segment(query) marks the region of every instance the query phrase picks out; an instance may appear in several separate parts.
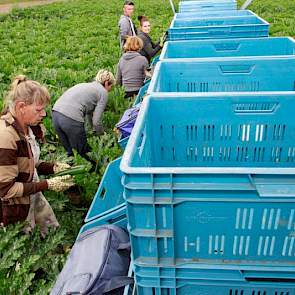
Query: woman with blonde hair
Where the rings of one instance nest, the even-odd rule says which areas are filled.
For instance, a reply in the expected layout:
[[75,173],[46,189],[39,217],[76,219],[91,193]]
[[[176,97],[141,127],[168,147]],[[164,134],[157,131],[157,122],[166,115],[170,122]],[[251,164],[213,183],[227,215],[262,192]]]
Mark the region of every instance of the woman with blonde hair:
[[141,39],[136,36],[131,36],[133,37],[128,37],[124,47],[125,52],[120,59],[117,68],[117,83],[125,88],[125,98],[133,97],[133,96],[138,94],[140,88],[143,86],[145,78],[147,74],[148,60],[138,52],[143,48],[143,43]]
[[90,123],[92,125],[93,129],[98,135],[103,133],[102,116],[108,100],[108,92],[111,91],[112,87],[115,83],[115,79],[112,73],[106,70],[100,70],[97,74],[95,79],[93,82],[77,84],[66,91],[56,102],[53,107],[52,117],[55,130],[62,144],[67,152],[68,156],[73,156],[73,148],[83,157],[94,165],[94,169],[96,163],[89,158],[87,154],[90,150],[87,140],[86,131],[84,126],[86,118],[91,118]]
[[59,225],[53,212],[49,204],[41,192],[47,190],[61,191],[66,189],[73,185],[72,181],[70,176],[62,177],[56,177],[46,180],[39,181],[38,173],[48,175],[63,170],[70,166],[62,163],[47,163],[39,160],[40,150],[37,140],[42,138],[44,134],[40,125],[42,120],[46,115],[45,108],[49,102],[50,97],[47,89],[36,81],[28,80],[25,76],[19,75],[13,82],[9,93],[6,99],[6,108],[3,112],[0,118],[0,194],[1,206],[0,211],[1,223],[5,225],[19,221],[27,220],[29,224],[26,228],[27,232],[37,225],[40,225],[42,234],[46,234],[49,227],[56,227]]

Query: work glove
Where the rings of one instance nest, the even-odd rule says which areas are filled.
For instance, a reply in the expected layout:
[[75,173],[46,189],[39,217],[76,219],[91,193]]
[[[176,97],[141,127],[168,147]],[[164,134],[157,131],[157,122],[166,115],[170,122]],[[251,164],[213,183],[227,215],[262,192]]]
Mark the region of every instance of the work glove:
[[160,44],[159,42],[160,47],[163,47],[167,37],[167,32],[163,33],[163,34],[160,38]]
[[145,78],[148,79],[152,78],[152,74],[151,71],[145,70]]
[[54,173],[57,173],[68,169],[72,167],[69,164],[60,162],[55,162],[53,168]]
[[57,192],[61,192],[66,190],[72,186],[74,185],[73,179],[72,176],[68,175],[64,175],[66,176],[58,176],[47,180],[48,185],[48,189]]

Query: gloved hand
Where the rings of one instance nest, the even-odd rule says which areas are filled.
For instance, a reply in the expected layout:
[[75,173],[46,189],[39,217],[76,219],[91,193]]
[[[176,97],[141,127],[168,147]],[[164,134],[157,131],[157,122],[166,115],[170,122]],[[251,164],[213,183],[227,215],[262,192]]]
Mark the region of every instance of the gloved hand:
[[69,164],[60,162],[55,162],[53,168],[54,173],[57,173],[65,170],[70,168],[71,166]]
[[160,44],[159,42],[160,47],[163,47],[164,46],[164,42],[165,42],[167,37],[167,33],[165,31],[165,34],[164,32],[160,38]]
[[66,190],[72,186],[74,185],[73,179],[72,176],[68,175],[64,175],[66,176],[58,176],[47,180],[48,185],[48,189],[51,190],[58,192],[61,192]]
[[149,79],[152,78],[152,74],[151,71],[145,70],[145,77]]

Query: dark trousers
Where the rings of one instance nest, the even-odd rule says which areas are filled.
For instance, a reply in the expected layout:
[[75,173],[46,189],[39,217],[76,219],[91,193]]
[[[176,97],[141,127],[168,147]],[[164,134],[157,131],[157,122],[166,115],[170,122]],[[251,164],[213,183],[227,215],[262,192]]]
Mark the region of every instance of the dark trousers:
[[135,91],[125,91],[125,97],[124,95],[125,98],[129,98],[137,95],[139,91],[139,90]]
[[83,157],[88,160],[90,160],[86,154],[91,150],[87,142],[86,132],[85,130],[84,123],[76,121],[70,118],[65,116],[59,112],[53,111],[52,116],[53,126],[62,144],[67,152],[68,156],[73,156],[73,148]]

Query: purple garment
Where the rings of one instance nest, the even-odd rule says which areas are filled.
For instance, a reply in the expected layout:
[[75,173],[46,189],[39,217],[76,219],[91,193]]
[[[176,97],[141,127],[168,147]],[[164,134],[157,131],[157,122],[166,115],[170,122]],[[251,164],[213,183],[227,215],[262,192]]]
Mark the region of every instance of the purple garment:
[[128,137],[131,133],[137,118],[139,110],[140,110],[140,105],[138,105],[126,110],[120,120],[116,125],[116,127],[121,133],[122,134],[122,138]]

